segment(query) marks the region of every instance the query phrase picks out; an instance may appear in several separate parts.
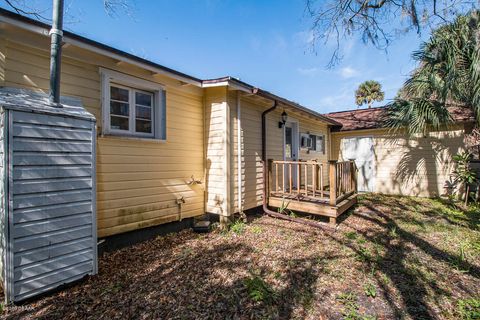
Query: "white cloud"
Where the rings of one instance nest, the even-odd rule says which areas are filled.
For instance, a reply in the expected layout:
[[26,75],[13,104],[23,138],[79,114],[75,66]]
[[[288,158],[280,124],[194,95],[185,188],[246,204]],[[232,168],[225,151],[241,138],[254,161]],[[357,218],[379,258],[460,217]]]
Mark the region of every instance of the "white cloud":
[[347,108],[351,105],[353,98],[353,92],[350,90],[343,90],[340,94],[321,97],[319,105],[320,107],[321,108],[325,110],[323,112],[327,111],[324,109],[333,110],[342,110]]
[[303,31],[295,33],[293,36],[294,41],[298,44],[303,45],[311,45],[315,39],[315,36],[313,32],[314,31],[308,30],[307,31]]
[[319,70],[317,67],[313,67],[309,68],[297,68],[297,72],[301,74],[301,75],[308,76],[312,76],[316,74]]
[[341,77],[345,79],[356,77],[359,73],[357,70],[349,66],[342,68],[339,72]]

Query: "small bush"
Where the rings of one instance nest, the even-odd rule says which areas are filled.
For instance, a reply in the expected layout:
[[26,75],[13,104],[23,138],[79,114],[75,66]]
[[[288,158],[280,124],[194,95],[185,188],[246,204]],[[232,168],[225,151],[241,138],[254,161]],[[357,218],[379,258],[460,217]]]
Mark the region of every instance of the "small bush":
[[472,299],[467,299],[459,300],[458,303],[458,309],[459,315],[462,320],[476,320],[480,319],[480,300],[478,299],[470,298]]
[[253,300],[257,302],[263,302],[269,304],[273,303],[276,300],[277,296],[276,292],[272,289],[270,285],[264,281],[261,277],[256,275],[251,278],[244,279],[244,284],[247,290],[249,297]]
[[246,225],[242,220],[236,220],[230,225],[229,230],[235,233],[236,234],[241,234],[245,231]]
[[371,283],[368,283],[364,285],[364,291],[366,296],[369,297],[375,298],[377,294],[377,291],[375,286]]
[[389,233],[390,237],[393,238],[397,238],[398,236],[397,230],[396,226],[394,226],[390,228]]

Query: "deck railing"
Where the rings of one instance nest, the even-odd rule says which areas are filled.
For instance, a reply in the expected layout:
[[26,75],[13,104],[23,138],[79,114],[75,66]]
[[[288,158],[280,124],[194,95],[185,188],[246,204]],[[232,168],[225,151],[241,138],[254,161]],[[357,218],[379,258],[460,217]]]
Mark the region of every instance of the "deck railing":
[[269,160],[269,192],[278,195],[297,195],[319,197],[324,197],[324,164],[314,161],[285,161]]
[[[341,162],[333,161],[329,161],[328,165],[315,161],[288,161],[274,160],[270,159],[268,162],[268,194],[276,196],[300,196],[303,198],[313,197],[314,198],[328,198],[329,204],[334,205],[356,192],[356,169],[353,161],[347,161]],[[327,179],[326,171],[327,169],[329,174]],[[329,186],[328,191],[326,186]]]
[[344,199],[355,193],[357,190],[357,170],[354,161],[346,161],[338,162],[335,160],[330,160],[329,163],[329,175],[330,185],[330,204],[335,205]]

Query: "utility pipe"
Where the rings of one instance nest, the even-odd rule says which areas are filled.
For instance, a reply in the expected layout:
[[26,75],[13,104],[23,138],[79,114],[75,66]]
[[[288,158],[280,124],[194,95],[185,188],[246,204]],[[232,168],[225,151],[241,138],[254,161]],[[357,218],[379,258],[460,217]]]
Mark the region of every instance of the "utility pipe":
[[53,7],[52,26],[50,31],[51,41],[50,68],[50,90],[49,97],[50,103],[56,106],[60,106],[60,88],[61,66],[62,43],[63,33],[62,29],[63,27],[63,16],[64,0],[53,0]]
[[262,154],[263,176],[263,211],[269,216],[280,219],[284,220],[298,223],[310,226],[323,229],[332,230],[332,227],[315,222],[303,219],[290,217],[284,214],[273,211],[268,208],[267,199],[267,171],[266,146],[266,118],[267,114],[275,110],[278,104],[275,99],[273,106],[266,110],[262,114],[262,126],[261,130],[262,136]]

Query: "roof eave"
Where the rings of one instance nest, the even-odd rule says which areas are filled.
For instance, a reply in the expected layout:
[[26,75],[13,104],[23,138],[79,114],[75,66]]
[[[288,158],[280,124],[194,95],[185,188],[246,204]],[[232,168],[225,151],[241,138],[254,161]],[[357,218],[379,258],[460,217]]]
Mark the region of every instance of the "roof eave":
[[[158,74],[166,75],[177,80],[200,87],[201,87],[202,83],[200,79],[194,77],[147,60],[123,51],[67,31],[64,31],[63,42],[110,57],[116,60],[134,65]],[[22,16],[4,9],[0,8],[0,22],[10,24],[20,28],[26,30],[48,37],[51,26],[42,22]]]

